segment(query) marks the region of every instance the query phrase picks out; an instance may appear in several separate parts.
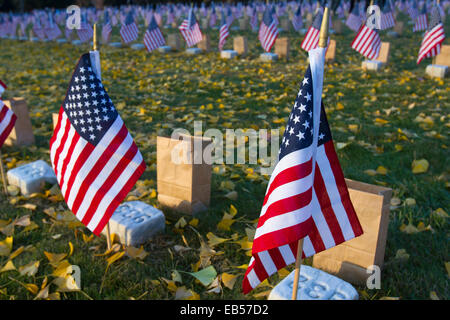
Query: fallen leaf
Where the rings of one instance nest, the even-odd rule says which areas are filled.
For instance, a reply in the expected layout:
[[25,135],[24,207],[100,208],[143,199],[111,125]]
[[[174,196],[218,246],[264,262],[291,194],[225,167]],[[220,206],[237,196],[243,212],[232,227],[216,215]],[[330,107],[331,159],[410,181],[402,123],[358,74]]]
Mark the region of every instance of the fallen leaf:
[[21,275],[33,276],[37,273],[40,263],[40,261],[33,261],[21,267],[20,266],[18,270]]
[[412,163],[412,172],[415,174],[424,173],[428,171],[429,166],[429,162],[425,159],[422,159],[418,160],[414,160]]
[[9,271],[16,270],[16,268],[11,260],[10,260],[0,269],[0,273],[1,273]]
[[222,282],[224,286],[231,290],[232,290],[234,286],[237,279],[237,275],[234,275],[226,273],[222,273],[220,277]]
[[217,273],[214,267],[213,266],[209,266],[209,267],[203,269],[197,272],[191,273],[189,272],[187,273],[191,275],[201,282],[205,287],[209,285],[214,280],[217,275]]
[[126,255],[132,258],[141,260],[145,259],[145,258],[149,253],[144,250],[143,246],[142,246],[139,248],[138,248],[130,246],[125,248]]
[[13,237],[12,236],[8,236],[5,240],[1,241],[0,242],[0,256],[9,256],[11,252],[12,248],[13,241]]
[[222,238],[215,235],[211,232],[209,232],[206,236],[208,239],[208,244],[211,248],[217,245],[230,240],[231,239]]

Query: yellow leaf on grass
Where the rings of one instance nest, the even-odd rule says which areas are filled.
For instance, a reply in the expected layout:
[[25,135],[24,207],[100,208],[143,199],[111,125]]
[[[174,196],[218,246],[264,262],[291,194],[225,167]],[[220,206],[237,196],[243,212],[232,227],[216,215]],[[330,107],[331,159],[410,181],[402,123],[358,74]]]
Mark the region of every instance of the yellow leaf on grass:
[[199,222],[199,219],[195,218],[194,218],[190,220],[189,225],[194,226],[192,227],[197,227]]
[[184,217],[182,217],[176,222],[175,227],[175,228],[179,229],[184,228],[187,224],[186,219],[185,221]]
[[69,260],[62,260],[53,272],[52,275],[56,277],[64,277],[67,275],[72,273],[72,265],[67,261]]
[[37,285],[33,284],[25,284],[25,288],[34,295],[36,295],[38,293],[39,289]]
[[11,254],[8,258],[8,260],[12,260],[19,255],[24,251],[24,247],[22,246],[21,246],[12,253]]
[[24,275],[33,276],[37,273],[40,263],[39,261],[33,261],[23,266],[19,267],[18,271],[19,271],[21,275]]
[[440,300],[440,298],[438,297],[436,292],[435,291],[431,291],[430,294],[430,299],[433,300]]
[[190,289],[189,290],[184,286],[177,288],[175,294],[175,299],[178,300],[200,300],[200,296],[197,293]]
[[232,290],[234,286],[237,279],[237,275],[234,275],[226,273],[222,273],[221,276],[221,280],[224,286]]
[[378,172],[372,169],[368,169],[364,171],[364,173],[370,176],[375,176],[377,173]]
[[2,267],[4,268],[0,269],[0,273],[6,272],[9,271],[16,270],[16,268],[11,260],[10,260]]
[[388,171],[388,169],[383,166],[379,166],[376,171],[377,173],[382,175],[386,175]]
[[222,238],[215,235],[211,232],[209,232],[206,236],[208,239],[208,243],[210,247],[213,247],[219,244],[230,240],[231,239]]
[[138,248],[130,246],[125,248],[125,251],[127,255],[128,256],[135,259],[143,260],[149,253],[144,250],[143,246],[142,246],[139,248]]
[[285,268],[283,268],[279,270],[278,273],[281,278],[283,278],[289,275],[291,273]]
[[414,160],[412,163],[412,172],[415,174],[424,173],[428,171],[429,166],[429,162],[425,159],[422,159],[418,160]]
[[446,211],[441,208],[439,208],[432,212],[434,213],[431,214],[436,215],[443,218],[448,218],[448,213],[447,215]]
[[87,243],[93,240],[94,238],[94,234],[91,234],[89,237],[87,236],[83,233],[82,232],[82,237],[84,242]]
[[450,262],[445,262],[445,266],[449,279],[450,277]]
[[396,254],[395,259],[405,260],[409,259],[409,255],[406,251],[405,249],[400,249],[398,250],[397,250]]
[[410,224],[407,225],[407,226],[404,224],[400,226],[400,231],[405,232],[403,233],[411,234],[418,233],[419,231],[414,225]]
[[222,219],[217,225],[217,229],[223,231],[231,231],[231,225],[236,221],[233,219]]
[[344,109],[344,105],[340,102],[338,102],[336,106],[336,110],[343,110]]
[[233,218],[237,213],[238,212],[236,208],[231,204],[230,207],[229,213],[230,213]]
[[8,236],[5,240],[1,241],[0,242],[0,256],[7,256],[11,253],[13,242],[13,238],[12,236]]
[[68,255],[64,253],[59,254],[53,253],[52,253],[45,251],[44,250],[44,254],[47,258],[52,266],[55,267]]
[[122,252],[117,252],[113,255],[106,259],[107,263],[107,270],[111,264],[118,260],[122,258],[125,253],[125,251],[120,251]]
[[74,248],[73,244],[69,241],[68,246],[69,244],[69,252],[67,256],[68,259],[73,253],[74,249]]
[[75,280],[71,275],[67,275],[64,277],[59,277],[55,279],[54,279],[52,283],[58,286],[57,291],[62,292],[72,292],[81,290]]

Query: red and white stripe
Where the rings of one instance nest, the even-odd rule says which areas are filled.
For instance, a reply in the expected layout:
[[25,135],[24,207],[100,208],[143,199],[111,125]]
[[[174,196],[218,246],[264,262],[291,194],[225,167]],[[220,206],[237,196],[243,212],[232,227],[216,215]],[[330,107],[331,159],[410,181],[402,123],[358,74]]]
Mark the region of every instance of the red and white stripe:
[[123,24],[120,30],[120,34],[123,41],[126,44],[136,40],[138,37],[139,30],[135,22],[132,23],[128,25]]
[[385,30],[391,28],[395,26],[395,20],[392,11],[389,11],[389,12],[381,14],[380,28],[381,30]]
[[[12,112],[12,110],[7,107],[1,99],[0,100],[0,147],[2,146],[6,139],[7,139],[15,124],[16,119],[17,119],[16,115]],[[0,87],[4,85],[3,84],[0,80]]]
[[112,29],[111,25],[109,22],[105,24],[102,29],[102,37],[103,43],[108,43],[111,35]]
[[350,46],[364,56],[371,60],[378,57],[381,46],[381,40],[378,34],[375,29],[371,29],[365,25],[361,27],[361,28]]
[[226,40],[229,35],[229,31],[228,24],[224,23],[226,24],[222,25],[219,31],[219,44],[218,46],[219,50],[222,50],[224,45],[225,45]]
[[413,28],[413,32],[422,31],[428,29],[427,16],[426,14],[420,14],[417,18],[415,22],[415,24]]
[[319,38],[320,30],[317,29],[312,26],[310,26],[301,44],[301,48],[307,52],[318,47]]
[[441,22],[432,29],[426,32],[421,44],[418,57],[417,64],[419,64],[424,58],[428,58],[433,57],[439,54],[442,42],[445,40],[445,35],[443,25]]
[[360,26],[361,28],[362,21],[361,17],[352,13],[351,12],[347,19],[345,24],[352,30],[355,31],[359,30]]
[[186,42],[188,47],[192,47],[203,39],[203,36],[199,27],[198,22],[193,25],[192,28],[189,28],[189,23],[188,19],[185,19],[179,27],[179,29],[182,35]]
[[6,89],[7,87],[5,83],[0,80],[0,97],[1,97],[3,93]]
[[149,52],[150,52],[160,47],[165,45],[165,40],[159,28],[156,28],[151,31],[147,30],[144,36],[144,44]]
[[274,44],[277,38],[278,34],[278,29],[277,25],[279,24],[277,22],[274,18],[269,26],[267,26],[263,23],[265,22],[261,22],[258,38],[263,48],[266,52],[269,52]]

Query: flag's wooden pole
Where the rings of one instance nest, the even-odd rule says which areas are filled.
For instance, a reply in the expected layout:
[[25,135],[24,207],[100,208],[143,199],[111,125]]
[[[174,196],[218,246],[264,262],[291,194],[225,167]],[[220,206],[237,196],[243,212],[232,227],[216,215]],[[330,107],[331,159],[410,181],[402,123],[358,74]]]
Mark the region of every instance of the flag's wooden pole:
[[7,186],[7,182],[4,170],[3,164],[3,160],[1,150],[0,151],[0,168],[2,179],[4,190],[4,192],[6,196],[8,195]]
[[[93,29],[93,51],[98,51],[97,40],[97,25],[95,22]],[[108,250],[111,249],[111,241],[110,228],[109,221],[106,226],[107,230],[106,236],[107,240],[107,246]]]
[[[304,239],[303,238],[298,241],[298,245],[296,258],[294,278],[293,285],[292,296],[292,300],[297,300],[298,286],[300,274],[300,270],[302,262],[303,243]],[[329,18],[329,8],[326,6],[324,10],[321,27],[318,46],[321,48],[326,48],[328,40]]]

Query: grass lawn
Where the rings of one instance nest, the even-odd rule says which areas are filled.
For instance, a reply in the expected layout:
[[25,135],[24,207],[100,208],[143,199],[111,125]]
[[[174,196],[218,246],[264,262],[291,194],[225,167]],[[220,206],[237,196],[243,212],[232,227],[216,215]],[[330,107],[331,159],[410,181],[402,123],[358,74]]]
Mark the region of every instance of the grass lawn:
[[[257,165],[214,165],[213,171],[210,209],[194,218],[166,210],[166,232],[145,243],[141,252],[128,251],[132,257],[123,255],[124,249],[117,244],[107,255],[105,237],[97,238],[83,226],[72,220],[65,203],[52,186],[31,197],[0,195],[0,299],[33,299],[37,296],[66,299],[171,299],[183,297],[207,299],[262,299],[293,267],[286,267],[245,297],[241,292],[241,284],[251,247],[251,239],[263,200],[268,177],[260,175]],[[393,200],[380,291],[357,287],[361,299],[378,299],[386,296],[407,299],[450,298],[448,228],[450,172],[449,168],[450,88],[447,80],[435,80],[424,75],[429,59],[417,66],[416,61],[422,35],[413,33],[404,15],[405,31],[401,37],[391,38],[381,31],[382,40],[391,42],[390,62],[380,73],[366,72],[361,69],[362,56],[350,48],[353,32],[332,36],[337,42],[336,61],[325,68],[324,102],[341,165],[347,178],[393,188]],[[210,128],[277,129],[282,132],[307,65],[307,54],[299,49],[303,37],[292,32],[280,34],[291,40],[291,58],[269,64],[258,61],[261,49],[254,32],[231,31],[225,49],[231,49],[233,36],[246,35],[249,41],[249,54],[244,58],[221,60],[217,51],[218,31],[209,29],[214,52],[189,57],[183,52],[164,54],[121,48],[101,47],[101,58],[103,83],[141,151],[148,167],[127,200],[138,199],[158,207],[156,184],[156,135],[168,135],[176,128],[185,128],[193,132],[193,120],[202,120],[203,130]],[[23,42],[1,39],[0,77],[8,86],[3,98],[24,97],[28,104],[36,141],[32,147],[2,147],[3,160],[7,170],[41,158],[49,163],[49,140],[52,134],[52,113],[58,111],[64,98],[71,75],[80,55],[90,49],[87,45],[77,46],[52,42]],[[65,264],[64,260],[81,268],[81,292],[64,292],[64,285],[54,281],[56,268]],[[195,272],[211,265],[223,281],[208,289],[187,272]],[[425,173],[412,173],[413,160],[428,160],[429,168]],[[235,214],[229,224],[221,222],[225,212]],[[30,215],[30,222],[25,218],[13,228],[12,220]],[[119,41],[118,30],[114,30],[113,41]],[[165,36],[178,30],[162,29]],[[6,243],[12,238],[12,248]]]

